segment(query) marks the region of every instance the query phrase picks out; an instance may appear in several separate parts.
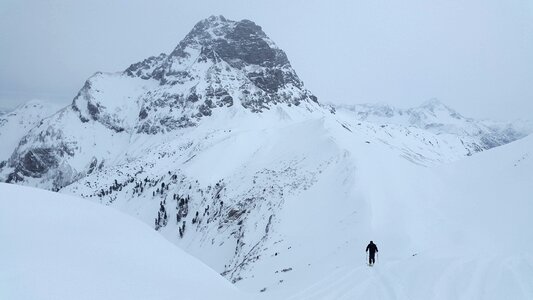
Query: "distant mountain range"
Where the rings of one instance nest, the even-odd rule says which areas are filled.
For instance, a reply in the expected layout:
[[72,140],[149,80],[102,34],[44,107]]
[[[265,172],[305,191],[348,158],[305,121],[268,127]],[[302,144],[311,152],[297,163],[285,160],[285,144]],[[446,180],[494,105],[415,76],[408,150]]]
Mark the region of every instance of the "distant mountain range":
[[465,117],[436,99],[432,99],[419,106],[408,109],[402,109],[380,104],[340,105],[330,105],[334,112],[337,111],[351,116],[356,120],[366,121],[377,124],[388,124],[410,128],[416,128],[425,130],[438,135],[451,135],[460,137],[465,146],[468,151],[467,155],[503,145],[524,137],[531,133],[533,128],[530,123],[523,122],[519,123],[499,122],[484,120],[477,120]]

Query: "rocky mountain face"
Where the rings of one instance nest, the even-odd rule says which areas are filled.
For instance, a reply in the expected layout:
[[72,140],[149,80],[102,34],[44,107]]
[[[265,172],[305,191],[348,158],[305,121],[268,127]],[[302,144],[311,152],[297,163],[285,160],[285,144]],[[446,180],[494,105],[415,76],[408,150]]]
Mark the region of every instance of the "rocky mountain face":
[[79,112],[82,122],[93,120],[98,121],[116,132],[127,131],[139,133],[154,134],[196,125],[202,117],[210,116],[216,108],[241,106],[253,112],[260,112],[280,103],[298,105],[302,102],[317,102],[316,97],[306,90],[290,64],[285,53],[270,40],[258,25],[247,20],[237,22],[228,20],[221,16],[213,16],[196,24],[192,30],[169,55],[164,54],[133,64],[117,77],[116,81],[133,82],[137,79],[147,81],[135,83],[143,88],[124,100],[127,107],[135,100],[137,107],[133,113],[122,107],[111,109],[109,101],[104,95],[109,89],[100,85],[101,80],[107,80],[108,75],[98,73],[92,78],[88,80],[74,101],[72,107]]
[[79,196],[117,208],[138,218],[236,284],[253,291],[283,289],[293,275],[302,278],[316,265],[323,264],[325,256],[336,256],[335,250],[308,251],[318,246],[345,247],[347,236],[361,235],[371,229],[372,197],[406,185],[393,186],[394,180],[426,169],[430,166],[461,159],[470,154],[518,139],[528,132],[489,125],[463,117],[435,101],[411,110],[400,110],[383,106],[323,107],[305,87],[292,68],[284,52],[275,45],[255,23],[245,20],[237,22],[214,16],[198,23],[170,54],[162,54],[134,64],[120,73],[97,73],[87,80],[71,105],[40,121],[24,134],[0,167],[0,180],[39,187]]
[[[127,149],[136,135],[150,135],[163,134],[198,125],[201,120],[225,108],[260,113],[281,104],[299,107],[302,103],[317,107],[317,99],[307,90],[292,68],[284,52],[269,39],[259,26],[248,20],[237,22],[228,20],[221,16],[213,16],[196,24],[192,30],[169,55],[162,54],[132,65],[122,73],[97,73],[87,80],[70,107],[53,117],[45,120],[24,137],[11,158],[7,161],[8,181],[15,182],[40,178],[54,178],[47,188],[58,189],[91,172],[97,166],[101,167],[104,162],[115,158],[117,154]],[[106,144],[110,139],[114,149],[100,153],[94,149]]]

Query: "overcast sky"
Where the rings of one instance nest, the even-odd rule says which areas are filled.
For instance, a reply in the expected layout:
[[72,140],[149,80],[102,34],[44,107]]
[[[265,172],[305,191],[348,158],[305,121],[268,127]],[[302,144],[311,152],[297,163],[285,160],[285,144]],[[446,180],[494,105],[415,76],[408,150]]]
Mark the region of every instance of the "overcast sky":
[[359,103],[378,102],[404,107],[413,106],[431,98],[437,98],[467,116],[498,119],[533,118],[533,0],[449,0],[435,1],[419,0],[385,1],[379,0],[299,1],[277,0],[259,1],[249,0],[229,1],[215,0],[207,1],[133,0],[123,1],[101,0],[78,1],[22,0],[0,0],[0,107],[10,107],[34,98],[68,104],[89,76],[98,71],[122,71],[132,63],[163,52],[168,54],[198,21],[211,15],[221,15],[234,20],[249,19],[257,23],[287,54],[294,68],[309,89],[325,102]]

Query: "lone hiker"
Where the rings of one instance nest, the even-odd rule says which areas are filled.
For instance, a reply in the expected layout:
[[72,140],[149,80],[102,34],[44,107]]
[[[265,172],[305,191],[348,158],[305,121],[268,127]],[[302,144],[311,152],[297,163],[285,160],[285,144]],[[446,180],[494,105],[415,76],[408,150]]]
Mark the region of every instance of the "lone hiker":
[[370,241],[370,242],[366,248],[366,252],[370,253],[369,254],[369,265],[372,266],[375,262],[375,255],[377,251],[378,253],[378,249],[376,245],[376,244],[373,243],[373,241]]

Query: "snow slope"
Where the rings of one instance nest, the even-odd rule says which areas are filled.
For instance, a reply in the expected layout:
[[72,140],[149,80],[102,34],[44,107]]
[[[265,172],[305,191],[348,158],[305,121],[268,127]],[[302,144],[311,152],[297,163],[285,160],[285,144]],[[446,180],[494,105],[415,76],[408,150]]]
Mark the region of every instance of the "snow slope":
[[[272,129],[265,131],[264,135],[254,138],[259,130],[248,134],[235,132],[232,138],[243,142],[230,144],[252,147],[246,152],[254,156],[253,164],[269,164],[273,170],[273,163],[268,157],[276,157],[275,161],[306,151],[306,159],[295,165],[295,181],[305,185],[306,179],[316,176],[302,191],[297,193],[284,190],[288,195],[280,204],[282,208],[256,206],[243,222],[252,229],[242,237],[247,241],[253,241],[253,233],[273,212],[276,220],[271,227],[271,236],[262,245],[265,249],[251,269],[241,269],[237,285],[246,290],[260,292],[255,297],[267,299],[352,299],[357,298],[390,299],[530,299],[533,295],[533,239],[530,233],[532,202],[533,138],[528,138],[449,164],[428,168],[406,160],[384,144],[368,143],[340,125],[317,118],[317,121],[302,120],[291,125],[280,126],[285,133],[285,137]],[[223,247],[210,247],[208,230],[201,228],[181,240],[176,237],[176,229],[170,224],[159,231],[165,236],[216,267],[224,258]],[[154,212],[160,203],[156,200],[117,197],[112,205],[142,218],[147,206],[153,205]],[[223,200],[229,202],[235,189],[229,174],[241,168],[234,163],[245,159],[242,151],[214,170],[227,180]],[[377,263],[372,269],[365,265],[364,247],[370,238],[377,242],[380,252]],[[21,217],[15,212],[29,211],[22,201],[2,207],[2,221]],[[255,177],[258,185],[289,183],[289,177],[278,174],[268,178]],[[340,154],[312,177],[312,166],[334,153]],[[40,213],[59,209],[44,202],[34,201],[28,205]],[[151,261],[156,269],[158,290],[167,285],[159,283],[171,272]],[[201,182],[211,182],[211,172],[200,173],[206,166],[191,167],[188,172],[197,172]],[[219,151],[202,151],[202,158],[192,164],[208,163]],[[104,222],[102,230],[127,232],[120,224]],[[110,214],[115,218],[120,214],[87,204],[83,204],[96,210],[95,217]],[[76,224],[79,214],[70,214],[71,219],[59,224]],[[223,232],[233,227],[229,226],[222,229],[220,240],[232,241]],[[135,244],[139,232],[145,231],[157,239],[148,227],[136,231]],[[133,244],[127,243],[128,252],[137,249]],[[20,223],[12,221],[17,226],[11,232],[19,232]],[[237,174],[254,178],[241,169]],[[271,199],[268,192],[262,194],[265,200]],[[94,245],[105,244],[98,240],[90,243]],[[334,144],[330,135],[336,136]],[[169,163],[163,159],[161,165]]]
[[[383,171],[375,165],[367,169],[360,164],[360,172],[367,178],[359,182],[360,201],[364,201],[368,207],[365,211],[355,211],[360,217],[351,217],[343,204],[336,218],[328,218],[331,227],[343,228],[347,222],[350,228],[346,235],[328,230],[323,232],[337,237],[320,237],[319,242],[307,241],[301,238],[306,231],[295,234],[306,248],[321,254],[324,271],[313,282],[295,290],[290,299],[355,299],[359,298],[382,299],[531,299],[533,295],[533,242],[531,213],[533,209],[533,170],[533,136],[451,164],[428,169],[410,170],[396,165]],[[371,268],[364,265],[364,248],[370,239],[376,241],[380,250],[377,264]],[[301,283],[301,273],[284,280]],[[311,189],[308,194],[315,194],[319,191]],[[308,265],[307,272],[312,273],[313,269]],[[341,202],[335,198],[336,205]]]
[[46,191],[0,183],[0,239],[2,243],[0,250],[0,299],[7,299],[145,299],[237,299],[241,296],[232,285],[203,264],[165,240],[151,229],[131,217],[112,209],[72,197]]
[[[528,155],[533,150],[531,137],[466,158],[464,153],[446,145],[439,135],[411,129],[411,135],[395,127],[383,127],[363,121],[356,123],[319,113],[309,114],[302,110],[281,106],[262,115],[222,113],[206,120],[197,127],[182,134],[179,139],[166,142],[137,154],[138,158],[91,175],[65,188],[62,192],[80,195],[101,203],[119,208],[152,226],[162,201],[171,221],[157,229],[160,233],[222,274],[242,289],[251,292],[263,291],[266,298],[282,299],[294,295],[303,299],[337,298],[341,292],[349,299],[358,295],[374,296],[378,300],[404,296],[413,299],[438,299],[436,295],[451,296],[453,290],[471,289],[470,296],[480,295],[490,286],[501,288],[482,278],[487,275],[483,268],[501,268],[495,261],[506,256],[497,243],[513,244],[520,242],[525,252],[515,253],[527,269],[532,264],[527,254],[533,246],[511,232],[513,228],[527,228],[532,223],[526,215],[511,217],[513,209],[528,213],[532,208],[527,196],[531,194],[531,160],[523,159],[521,169],[510,163]],[[370,239],[376,240],[382,251],[376,270],[381,268],[385,278],[363,279],[373,275],[364,264],[364,248]],[[457,282],[442,269],[447,265],[456,264],[461,266],[468,262],[476,265],[476,273]],[[507,214],[501,215],[503,194],[513,183],[505,178],[518,178],[512,189],[516,202]],[[178,203],[172,195],[189,196],[188,214],[177,223]],[[517,279],[509,284],[522,284],[532,276],[526,271],[517,270]],[[104,195],[99,192],[112,188],[116,179],[121,188]],[[516,299],[527,299],[528,289],[517,291]],[[506,226],[493,226],[492,219],[501,218]],[[422,142],[420,136],[438,141],[433,145]],[[146,180],[143,192],[136,188],[136,182]],[[184,236],[178,234],[183,220],[187,225]],[[417,282],[424,282],[425,289],[417,290]],[[196,211],[200,212],[197,224],[193,223]],[[480,201],[487,209],[480,215]],[[453,156],[455,163],[442,164]],[[400,274],[409,271],[409,278]],[[440,164],[430,163],[442,158]]]

